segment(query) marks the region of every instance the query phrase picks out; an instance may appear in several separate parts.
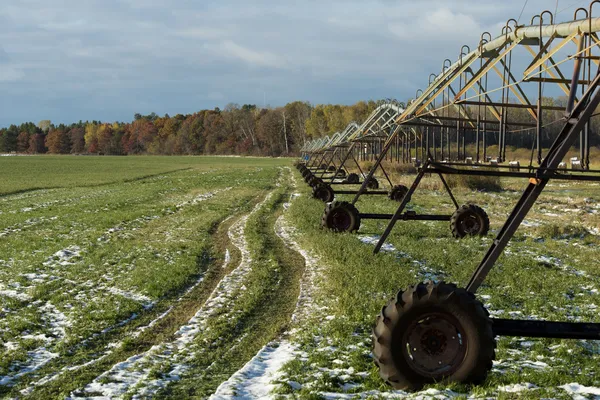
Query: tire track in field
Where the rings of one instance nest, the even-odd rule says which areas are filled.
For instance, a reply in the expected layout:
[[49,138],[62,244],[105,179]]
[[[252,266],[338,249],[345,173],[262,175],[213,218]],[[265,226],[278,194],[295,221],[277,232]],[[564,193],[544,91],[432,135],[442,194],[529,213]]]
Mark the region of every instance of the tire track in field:
[[286,363],[295,359],[299,352],[297,344],[290,340],[289,336],[295,332],[299,326],[314,309],[313,294],[316,287],[316,277],[321,269],[319,259],[301,247],[293,238],[295,231],[285,222],[284,217],[280,217],[275,228],[278,236],[286,245],[290,251],[294,251],[302,255],[305,261],[305,271],[300,282],[300,293],[298,297],[295,310],[291,318],[292,329],[287,331],[278,339],[267,344],[247,363],[227,380],[220,385],[210,399],[215,400],[228,399],[265,398],[269,397],[270,392],[278,387],[271,382],[281,379],[284,375],[280,370]]
[[[250,270],[251,266],[251,260],[245,236],[245,229],[248,218],[259,210],[271,198],[271,191],[262,202],[258,203],[250,213],[242,217],[230,227],[228,233],[231,243],[241,252],[241,259],[239,265],[223,278],[217,285],[208,299],[192,318],[175,333],[175,338],[172,342],[158,344],[143,353],[134,355],[126,360],[115,365],[109,370],[100,375],[84,388],[72,392],[69,398],[80,398],[99,394],[110,398],[124,395],[133,390],[143,396],[150,396],[177,379],[180,373],[186,368],[185,364],[189,355],[189,347],[198,334],[206,327],[207,320],[223,310],[228,301],[232,301],[235,294],[239,292],[243,285],[243,279]],[[175,365],[158,379],[151,379],[150,372],[154,369],[159,368],[167,362]]]
[[[201,283],[211,282],[210,270],[200,276],[167,310],[148,323],[139,327],[127,338],[118,342],[111,342],[102,350],[98,352],[96,358],[83,363],[76,365],[67,366],[56,372],[51,373],[32,383],[26,388],[20,391],[21,394],[26,395],[33,393],[36,388],[44,387],[47,385],[52,384],[67,373],[71,374],[84,369],[92,367],[96,364],[103,362],[109,362],[104,360],[110,357],[119,357],[120,349],[128,338],[134,338],[147,344],[149,334],[154,340],[157,337],[151,333],[155,330],[161,333],[169,327],[173,325],[172,320],[176,320],[190,308],[190,305],[197,303],[197,299],[206,290],[200,287]],[[215,269],[219,275],[222,270],[227,268],[234,258],[237,259],[236,255],[232,255],[227,247],[222,266],[219,266]],[[130,318],[116,325],[103,330],[102,333],[107,333],[130,322],[135,318]],[[87,339],[77,345],[77,349],[83,347],[91,340],[100,335],[96,334],[95,336]],[[228,222],[235,216],[231,215],[219,223],[218,226],[227,226]],[[214,228],[215,233],[218,229],[216,225]],[[223,235],[227,237],[227,232]]]
[[[277,338],[288,328],[298,300],[299,287],[304,271],[304,262],[299,254],[290,250],[276,233],[276,227],[281,212],[288,204],[284,203],[289,195],[289,186],[279,183],[271,202],[248,222],[248,235],[252,242],[251,252],[255,258],[252,272],[248,277],[248,289],[226,307],[226,312],[209,321],[211,330],[203,334],[204,343],[195,343],[197,350],[190,354],[190,368],[182,369],[177,382],[158,392],[158,397],[180,398],[192,396],[202,398],[210,396],[220,384],[227,380],[265,345]],[[136,392],[134,398],[153,396],[156,392],[145,392]],[[278,358],[279,363],[284,359]]]
[[[155,387],[135,392],[134,398],[144,398],[156,395],[178,398],[191,396],[204,397],[213,392],[219,383],[231,376],[240,365],[240,360],[249,359],[248,348],[258,350],[257,344],[261,345],[274,336],[274,331],[280,331],[288,320],[285,315],[293,311],[287,301],[290,291],[290,283],[300,280],[301,272],[298,261],[283,254],[281,244],[272,242],[279,240],[270,233],[281,208],[288,189],[284,184],[284,176],[280,173],[275,190],[269,194],[260,208],[246,218],[243,236],[252,235],[252,246],[250,250],[246,241],[250,270],[241,288],[230,300],[223,304],[223,310],[207,320],[207,328],[199,337],[202,341],[195,340],[183,367],[171,368],[177,375],[164,374]],[[177,381],[175,385],[165,388],[171,381]],[[270,276],[262,276],[257,282],[257,276],[261,276],[261,271]],[[255,242],[257,233],[260,237],[259,242]]]
[[[150,346],[154,343],[160,343],[161,337],[169,340],[173,334],[170,327],[176,327],[189,318],[197,308],[200,301],[204,301],[223,274],[227,273],[229,269],[226,265],[233,259],[232,265],[236,265],[239,257],[235,251],[233,255],[223,246],[216,246],[225,252],[225,263],[216,267],[220,272],[214,272],[212,266],[209,270],[206,282],[196,290],[193,289],[202,282],[198,282],[187,291],[193,291],[194,300],[187,298],[181,306],[171,307],[145,327],[141,327],[130,336],[136,338],[141,335],[140,339],[135,341],[140,345],[134,345],[132,349],[130,342],[127,349],[119,349],[126,342],[111,343],[95,352],[95,358],[83,363],[78,359],[78,365],[68,365],[57,372],[50,373],[33,383],[23,382],[34,386],[29,386],[22,394],[26,395],[32,393],[57,394],[61,390],[59,386],[65,377],[65,372],[69,373],[82,370],[76,374],[81,382],[89,382],[98,374],[92,375],[95,371],[107,370],[116,361],[132,354],[138,347],[138,352]],[[180,206],[192,205],[212,197],[206,194],[194,196],[188,201],[184,201]],[[217,239],[217,242],[222,243],[228,242],[225,238],[227,234],[227,225]],[[72,379],[71,384],[72,388],[76,389],[76,384]],[[124,325],[132,320],[126,319]],[[213,228],[216,232],[218,224]],[[16,393],[17,388],[12,391]],[[60,364],[65,365],[64,361]]]
[[[28,286],[17,286],[13,289],[3,290],[6,286],[0,283],[0,296],[10,297],[23,301],[32,300],[27,293],[38,285],[59,280],[74,286],[78,296],[84,295],[91,298],[100,293],[104,293],[138,302],[147,310],[154,307],[157,302],[144,295],[132,291],[122,290],[115,287],[90,281],[78,282],[56,275],[56,271],[82,261],[82,254],[88,249],[77,246],[69,246],[48,257],[34,273],[20,274],[32,284]],[[50,303],[37,301],[32,304],[45,323],[42,331],[30,333],[18,339],[34,338],[42,341],[41,345],[35,349],[27,352],[28,360],[15,362],[11,368],[11,372],[5,376],[0,375],[0,385],[9,387],[14,385],[22,378],[42,368],[51,362],[60,358],[58,353],[54,351],[55,347],[66,338],[65,328],[71,326],[71,320]],[[90,366],[113,352],[111,347],[99,358],[85,363],[79,366],[69,367],[42,377],[21,392],[28,395],[38,386],[44,385],[55,380],[66,372],[72,372],[82,367]],[[116,329],[123,327],[139,317],[137,312],[117,323],[107,327],[78,343],[71,351],[81,348],[91,341]],[[230,187],[193,196],[187,201],[176,206],[175,211],[168,213],[164,211],[163,216],[168,216],[185,208],[213,198],[219,193],[229,191]],[[118,232],[129,227],[129,222],[134,223],[138,229],[140,223],[148,223],[156,218],[144,218],[130,221],[120,225],[123,229],[114,231]],[[145,330],[154,325],[169,314],[171,308],[148,326],[142,328],[133,333],[133,337],[137,337]],[[115,232],[109,231],[99,238],[97,242],[110,240],[110,235]],[[20,346],[19,342],[9,342],[10,347],[17,350]],[[203,277],[185,292],[190,292],[202,282]],[[55,329],[61,329],[62,335],[55,335]],[[55,291],[47,291],[46,297],[50,296]],[[55,290],[64,290],[64,286]],[[14,287],[9,284],[9,288]]]
[[[315,314],[314,294],[318,287],[317,279],[323,269],[320,259],[311,252],[301,247],[295,239],[297,232],[286,220],[285,215],[291,204],[300,194],[292,193],[288,202],[283,205],[285,211],[277,220],[274,226],[274,232],[285,245],[287,250],[297,253],[303,258],[305,267],[299,283],[299,293],[294,311],[290,319],[290,328],[277,339],[267,344],[247,363],[227,380],[221,384],[209,399],[214,400],[260,398],[268,398],[277,385],[272,382],[283,378],[284,374],[281,369],[286,363],[296,358],[299,354],[298,346],[290,337],[300,329],[301,324],[306,321],[311,314]],[[292,173],[293,189],[297,188],[296,180]]]
[[[82,282],[77,282],[70,279],[52,274],[60,271],[60,267],[66,267],[82,262],[83,254],[90,252],[88,247],[81,247],[77,245],[72,245],[57,251],[51,255],[32,273],[19,274],[30,281],[33,285],[20,287],[16,292],[23,292],[22,296],[27,296],[25,292],[35,289],[36,285],[58,280],[62,280],[66,283],[78,287],[87,294],[98,291],[104,291],[139,302],[146,308],[151,308],[154,302],[146,296],[132,291],[122,290],[108,284],[115,279],[106,273],[102,276],[106,283],[99,286],[97,282],[86,281]],[[184,202],[175,206],[175,212],[168,207],[159,212],[160,215],[145,215],[138,218],[120,223],[107,230],[95,240],[90,241],[92,248],[110,242],[114,235],[119,239],[127,239],[127,233],[139,230],[151,222],[169,216],[186,208],[214,198],[218,194],[229,191],[232,187],[228,187],[197,195]],[[51,295],[54,291],[46,291],[47,296]],[[31,220],[38,223],[45,219]],[[4,236],[0,231],[0,237]],[[54,290],[64,290],[64,288]]]

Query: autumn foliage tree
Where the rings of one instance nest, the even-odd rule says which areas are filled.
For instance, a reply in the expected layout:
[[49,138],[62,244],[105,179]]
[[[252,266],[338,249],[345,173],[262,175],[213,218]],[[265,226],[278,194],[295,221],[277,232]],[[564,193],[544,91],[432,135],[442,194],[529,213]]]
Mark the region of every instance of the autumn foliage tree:
[[71,145],[70,153],[75,154],[80,154],[85,152],[85,132],[84,128],[80,127],[75,127],[70,129],[68,134],[69,134]]
[[[165,115],[161,117],[154,113],[146,115],[136,114],[132,122],[118,122],[82,121],[69,125],[54,125],[48,119],[36,124],[29,122],[0,129],[0,153],[15,152],[37,154],[48,152],[55,154],[100,154],[109,155],[170,154],[195,155],[230,154],[265,156],[277,156],[296,155],[306,141],[341,131],[351,122],[363,122],[378,105],[372,101],[362,101],[352,105],[312,105],[308,102],[294,101],[282,107],[270,108],[260,108],[255,105],[230,103],[223,108],[207,109],[190,114]],[[528,132],[510,134],[510,145],[531,148],[533,136]],[[545,127],[542,146],[547,148],[560,127],[560,123]],[[600,119],[594,118],[591,124],[591,145],[600,146]],[[509,118],[513,121],[530,122],[530,116],[526,109],[515,109],[510,112]],[[543,98],[544,105],[565,105],[566,98]],[[560,112],[545,110],[543,120],[552,121],[561,117]],[[498,138],[494,132],[489,132],[486,138],[488,145],[496,145]]]
[[27,152],[31,154],[42,154],[46,152],[45,141],[45,137],[42,133],[38,133],[30,136],[29,143],[28,151]]
[[66,154],[70,153],[71,146],[71,142],[68,134],[62,129],[51,129],[45,138],[45,145],[49,153],[56,154]]

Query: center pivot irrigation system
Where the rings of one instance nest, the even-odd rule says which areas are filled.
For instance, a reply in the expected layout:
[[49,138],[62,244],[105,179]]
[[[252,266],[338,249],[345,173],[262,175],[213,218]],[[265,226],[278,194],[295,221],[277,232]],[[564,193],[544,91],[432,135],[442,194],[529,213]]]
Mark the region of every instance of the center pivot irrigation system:
[[[352,203],[334,202],[327,206],[325,216],[341,208],[331,228],[338,230],[356,230],[352,217],[362,218],[353,205],[360,195],[369,193],[366,189],[378,168],[387,176],[381,165],[385,160],[414,164],[418,169],[413,184],[402,193],[397,211],[389,217],[389,223],[375,249],[378,253],[397,221],[407,219],[435,219],[404,212],[425,174],[439,176],[456,206],[461,218],[453,223],[461,234],[483,233],[482,225],[490,224],[482,209],[471,205],[459,207],[444,179],[444,175],[462,175],[525,178],[529,183],[481,262],[464,288],[443,282],[420,283],[400,292],[382,309],[373,331],[374,344],[373,353],[382,378],[395,388],[416,390],[429,383],[451,381],[476,384],[484,381],[495,357],[496,335],[600,340],[600,324],[489,318],[488,312],[475,294],[524,219],[550,180],[600,181],[600,171],[590,168],[590,122],[600,103],[600,19],[591,15],[595,1],[586,9],[577,9],[571,22],[555,23],[551,12],[545,11],[533,18],[528,26],[518,25],[515,20],[509,20],[495,40],[486,31],[474,51],[463,45],[457,62],[445,60],[439,76],[432,74],[427,88],[389,119],[383,118],[372,124],[373,115],[361,127],[354,126],[340,135],[310,143],[303,150],[303,162],[297,166],[306,175],[320,174],[319,181],[311,180],[313,184],[322,185],[326,176],[332,184],[349,159],[354,162],[364,179]],[[507,142],[515,132],[530,134],[533,142],[528,166],[507,159]],[[542,94],[550,88],[564,92],[568,99],[563,106],[547,105]],[[370,171],[363,173],[358,165],[357,158],[372,157],[374,164]],[[550,149],[542,149],[542,138],[547,137],[550,125],[557,128]],[[563,161],[574,146],[578,147],[579,157],[571,159],[571,166]],[[475,142],[475,150],[468,154],[465,143],[468,138]],[[488,142],[491,137],[497,138],[498,146],[492,149]],[[569,79],[562,71],[572,70]]]
[[[355,205],[362,196],[377,195],[386,195],[393,201],[402,202],[410,188],[400,184],[394,185],[382,162],[411,163],[418,168],[425,153],[425,145],[429,146],[417,130],[411,127],[407,134],[396,122],[405,111],[405,106],[393,100],[386,100],[381,102],[361,126],[353,122],[343,132],[307,143],[303,149],[303,159],[306,163],[299,163],[298,167],[307,183],[313,187],[313,197],[327,203],[322,219],[322,226],[335,232],[351,232],[359,230],[362,219],[392,220],[394,214],[360,213]],[[445,179],[440,175],[441,180],[456,209],[452,215],[402,213],[397,219],[406,220],[451,221],[451,230],[457,239],[468,235],[486,235],[489,228],[489,219],[484,210],[472,204],[460,206]],[[380,184],[374,174],[380,170],[390,190],[379,190]],[[361,185],[357,190],[342,189],[333,191],[332,185]],[[366,173],[362,169],[359,161],[375,161],[374,166]],[[335,195],[354,195],[352,201],[334,201]],[[347,173],[347,168],[355,168],[357,172]]]

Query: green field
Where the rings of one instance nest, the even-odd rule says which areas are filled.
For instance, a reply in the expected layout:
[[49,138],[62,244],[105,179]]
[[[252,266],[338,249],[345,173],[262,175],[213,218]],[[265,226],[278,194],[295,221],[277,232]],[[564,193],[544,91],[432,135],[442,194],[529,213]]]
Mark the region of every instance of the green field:
[[[447,222],[399,222],[381,255],[372,254],[373,244],[386,226],[383,221],[365,221],[358,234],[332,234],[319,228],[323,204],[315,200],[290,159],[211,157],[64,157],[0,157],[0,316],[0,398],[83,398],[97,396],[131,398],[220,398],[264,396],[310,398],[382,398],[395,397],[432,398],[593,398],[600,395],[600,342],[500,337],[494,367],[483,386],[434,385],[415,395],[391,390],[379,377],[371,355],[371,330],[382,305],[400,289],[430,278],[465,284],[527,182],[503,181],[504,191],[491,193],[457,189],[459,202],[473,202],[487,209],[493,226],[487,238],[453,239]],[[551,183],[478,294],[493,316],[600,322],[600,272],[598,268],[600,233],[600,188],[597,183]],[[427,188],[415,197],[411,210],[452,213],[451,201],[441,192]],[[357,205],[362,212],[394,212],[395,206],[384,195],[361,199]]]

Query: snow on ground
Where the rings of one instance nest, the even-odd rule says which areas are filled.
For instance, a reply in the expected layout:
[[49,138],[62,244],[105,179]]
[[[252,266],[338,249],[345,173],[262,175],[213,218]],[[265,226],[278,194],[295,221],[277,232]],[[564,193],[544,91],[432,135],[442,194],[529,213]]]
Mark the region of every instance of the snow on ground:
[[[121,396],[133,390],[140,396],[149,397],[173,381],[178,380],[181,373],[185,372],[188,362],[192,355],[188,349],[194,340],[205,328],[208,320],[215,315],[225,313],[243,286],[245,277],[251,271],[251,259],[245,235],[245,229],[248,218],[259,210],[272,197],[272,192],[248,214],[244,216],[231,226],[228,232],[232,244],[240,250],[241,258],[240,265],[221,280],[206,302],[191,319],[176,332],[174,341],[153,346],[146,352],[133,356],[126,360],[115,365],[109,370],[100,375],[84,388],[71,393],[71,398],[76,398],[100,395],[110,398]],[[164,364],[167,358],[172,366],[161,378],[151,379],[150,374],[151,370]],[[229,263],[229,258],[224,261]]]
[[[64,327],[70,325],[66,316],[48,304],[36,303],[31,305],[37,307],[42,315],[42,320],[47,321],[51,333],[57,338],[51,343],[45,342],[45,346],[28,353],[30,362],[13,366],[17,372],[13,375],[5,377],[0,377],[0,381],[6,381],[10,378],[10,383],[27,374],[40,368],[59,355],[46,350],[50,345],[54,345],[65,337]],[[142,294],[90,281],[79,283],[69,280],[69,284],[75,284],[78,288],[78,296],[89,297],[90,294],[103,291],[134,301],[141,303],[144,308],[149,309],[156,304],[149,297]],[[47,258],[42,264],[45,269],[55,271],[59,268],[64,268],[75,264],[82,256],[85,250],[78,246],[72,245],[58,251]],[[61,375],[95,363],[112,353],[112,348],[107,348],[105,352],[98,358],[77,366],[67,368],[43,377],[24,390],[22,394],[28,394],[37,386],[47,383],[57,378]],[[112,234],[123,231],[132,226],[142,224],[160,218],[157,216],[145,216],[119,225],[106,231],[97,241],[109,241]],[[25,292],[33,289],[35,285],[26,287],[13,283],[17,287],[5,289],[0,283],[0,296],[12,297],[22,301],[30,300],[30,296]],[[37,271],[35,273],[21,274],[33,284],[45,283],[51,280],[62,279],[58,276],[50,275]],[[168,315],[173,308],[169,309],[147,325],[139,328],[132,336],[137,337],[144,331]],[[113,326],[105,328],[100,334],[104,334],[137,318],[137,314],[133,314],[126,319]],[[232,188],[215,191],[208,196],[196,196],[189,204],[196,204],[201,201],[214,197],[216,193],[229,190]],[[22,336],[21,339],[45,339],[45,334]],[[196,287],[203,281],[204,277],[200,277],[196,283],[188,289],[184,296]],[[58,335],[56,329],[61,329]],[[230,261],[226,259],[226,264]],[[83,344],[88,340],[83,340]]]
[[600,397],[600,387],[589,387],[575,383],[570,383],[559,387],[559,388],[564,390],[576,400],[584,399],[588,399],[587,395],[593,395],[595,399]]
[[[373,246],[377,245],[381,237],[380,235],[361,235],[357,237],[362,243],[373,245]],[[394,252],[398,251],[397,250],[391,243],[387,242],[386,242],[381,246],[381,251]],[[404,252],[403,255],[405,254]]]
[[6,228],[0,232],[0,238],[5,237],[11,234],[17,233],[22,231],[25,229],[33,227],[38,225],[46,221],[53,221],[58,219],[58,217],[54,217],[48,218],[45,217],[33,218],[28,219],[23,222]]
[[236,399],[260,399],[268,398],[271,391],[277,387],[277,385],[270,383],[282,376],[279,371],[284,364],[294,359],[296,350],[296,347],[286,340],[283,341],[271,343],[260,350],[258,354],[251,359],[246,365],[218,387],[215,393],[210,398],[211,400]]
[[[160,215],[145,215],[135,219],[121,223],[110,228],[104,232],[105,233],[96,240],[99,242],[109,242],[113,236],[117,236],[119,238],[123,238],[127,237],[129,231],[136,231],[140,227],[152,221],[159,219]],[[209,192],[196,195],[174,206],[176,210],[180,211],[186,207],[195,205],[213,198],[218,194],[229,191],[233,187],[227,187],[227,188],[216,190]],[[173,212],[172,208],[167,208],[162,211],[163,214],[172,214]]]
[[292,322],[296,323],[306,318],[315,308],[314,299],[314,294],[318,287],[317,278],[323,269],[321,261],[314,253],[305,249],[294,239],[295,234],[295,228],[288,224],[283,215],[275,222],[275,233],[280,237],[287,247],[292,249],[301,254],[305,261],[305,270],[300,282],[300,291],[295,310],[291,318]]
[[110,287],[105,290],[111,293],[118,296],[144,304],[144,308],[151,308],[155,303],[147,296],[137,293],[129,291],[122,290],[114,287]]
[[26,293],[18,290],[12,289],[2,289],[6,287],[2,284],[0,284],[0,296],[2,296],[14,299],[25,302],[26,301],[30,300],[32,298]]
[[[306,319],[308,315],[314,311],[314,291],[318,288],[317,277],[322,269],[320,260],[317,256],[301,247],[294,238],[296,234],[295,230],[285,219],[285,215],[281,215],[277,220],[274,227],[275,232],[288,248],[292,249],[301,254],[305,261],[305,269],[300,282],[300,291],[294,312],[291,318],[292,324],[292,330],[283,334],[280,339],[264,346],[247,364],[219,386],[216,391],[211,397],[211,400],[269,398],[271,392],[278,386],[272,383],[282,377],[281,367],[298,356],[299,352],[296,345],[287,339],[297,328],[298,323]],[[290,196],[290,202],[300,195],[295,193]],[[284,203],[283,207],[287,212],[291,203]]]
[[[11,374],[4,376],[0,376],[0,386],[11,386],[21,377],[39,369],[55,358],[59,357],[59,354],[50,350],[66,337],[66,327],[70,326],[70,322],[64,313],[60,311],[50,302],[45,303],[37,309],[42,313],[41,317],[49,334],[24,335],[20,338],[25,340],[29,339],[43,342],[43,344],[35,349],[27,352],[27,360],[23,362],[17,362],[11,366]],[[18,344],[15,343],[10,346],[14,349],[18,348]]]
[[517,383],[519,384],[514,384],[510,385],[500,386],[497,388],[499,392],[517,393],[529,390],[537,389],[537,386],[533,384],[529,383]]
[[211,192],[200,194],[195,196],[191,199],[177,205],[176,206],[177,209],[180,209],[189,206],[197,205],[199,203],[210,199],[216,196],[217,194],[228,191],[232,189],[232,187],[228,187],[223,189],[222,189]]
[[43,264],[44,266],[49,267],[64,267],[75,264],[72,261],[80,257],[82,251],[79,246],[74,245],[58,251],[47,259]]
[[[273,360],[274,355],[285,358],[290,357],[290,353],[297,352],[293,346],[288,347],[290,341],[282,340],[280,346],[285,347],[281,356],[276,353],[273,343],[266,346],[248,363],[229,380],[221,385],[212,399],[237,398],[241,399],[258,397],[267,398],[270,392],[274,387],[269,383],[280,378]],[[342,399],[367,398],[371,397],[421,399],[482,398],[472,394],[458,393],[448,390],[430,389],[416,393],[409,393],[401,391],[393,391],[387,392],[371,391],[359,393],[347,393],[351,390],[359,386],[351,382],[343,384],[342,388],[346,393],[317,393],[327,399]],[[499,373],[519,373],[525,369],[540,370],[551,370],[551,366],[539,358],[535,360],[519,359],[500,360],[494,362],[494,372]],[[417,268],[416,274],[423,278],[436,280],[441,273],[429,267],[423,262],[414,259],[409,255],[399,251],[392,244],[386,243],[381,250],[397,254],[399,258],[408,258]],[[500,393],[506,393],[514,395],[525,395],[529,391],[534,391],[539,389],[536,385],[526,382],[496,387],[495,396]],[[574,399],[586,398],[581,395],[600,395],[600,388],[586,387],[575,383],[559,387],[572,395]],[[358,237],[361,242],[374,245],[379,241],[379,236],[363,236]],[[517,340],[516,345],[526,349],[532,347],[535,343],[529,340]],[[563,265],[562,269],[566,272],[581,276],[585,276],[583,271],[578,271]],[[537,261],[561,265],[560,260],[540,257]],[[301,389],[303,385],[289,380],[287,383],[295,390]],[[524,351],[510,349],[513,356],[525,356]],[[327,345],[321,347],[316,351],[337,351]],[[326,370],[333,376],[339,376],[337,369]],[[491,295],[480,295],[483,300],[490,301]],[[531,221],[530,226],[536,227],[541,224],[537,221]],[[554,357],[546,357],[546,362],[555,361]],[[335,359],[332,364],[339,363],[343,365],[343,361]],[[288,209],[290,204],[285,204],[283,208]],[[511,317],[516,317],[516,312],[512,312]],[[344,368],[339,371],[344,372]]]
[[[37,332],[20,334],[19,340],[31,340],[41,343],[38,347],[27,352],[27,360],[14,362],[10,369],[10,374],[0,377],[0,385],[11,386],[20,378],[41,368],[53,359],[60,355],[52,349],[66,337],[66,330],[71,324],[67,316],[51,303],[37,300],[28,306],[40,314],[40,318],[43,324]],[[75,245],[57,252],[48,258],[43,264],[54,268],[72,265],[72,260],[80,256],[80,248]],[[13,282],[6,286],[0,283],[0,296],[8,297],[25,302],[31,301],[31,297],[27,292],[36,286],[23,286],[17,282]],[[49,276],[40,274],[25,274],[33,281],[43,281]],[[19,343],[12,342],[11,347],[14,351],[19,348]]]
[[[104,354],[97,358],[89,361],[82,364],[63,368],[59,371],[46,376],[35,382],[30,386],[21,392],[26,395],[32,392],[36,386],[42,386],[56,379],[65,373],[73,372],[97,363],[101,361],[112,353],[114,348],[117,348],[121,346],[122,342],[109,344],[105,350]],[[132,333],[132,337],[138,337],[146,330],[153,327],[161,320],[170,314],[174,307],[172,305],[163,313],[146,325],[139,327],[136,331]],[[204,276],[201,276],[192,286],[188,288],[184,294],[176,301],[179,302],[200,284],[204,281]],[[231,259],[226,256],[223,268],[227,266]],[[229,217],[223,221],[226,222],[233,217]],[[118,324],[122,325],[123,323]]]
[[59,354],[54,352],[48,351],[46,347],[40,347],[32,351],[27,352],[28,358],[26,362],[14,365],[15,373],[10,375],[0,376],[0,386],[11,386],[20,378],[25,375],[35,371],[41,368],[53,359],[59,356]]
[[[143,216],[117,225],[113,227],[108,229],[104,234],[97,239],[98,242],[109,242],[114,234],[119,234],[121,238],[126,236],[122,232],[126,231],[128,227],[142,225],[149,222],[161,218],[157,215],[149,215],[147,216]],[[136,230],[135,227],[130,230]]]

